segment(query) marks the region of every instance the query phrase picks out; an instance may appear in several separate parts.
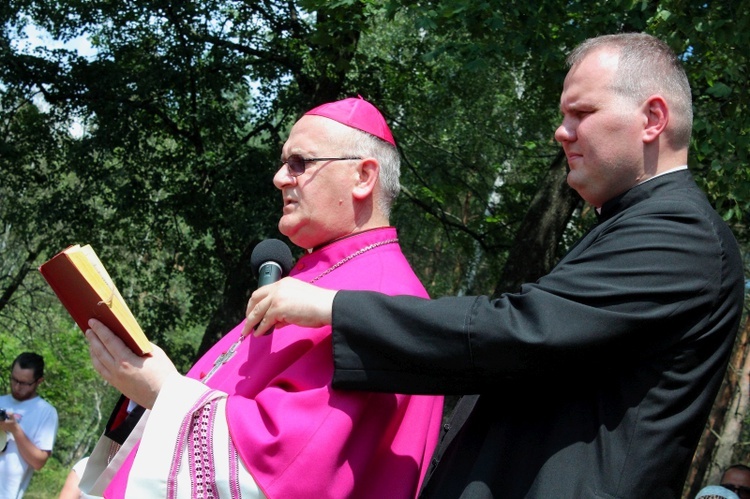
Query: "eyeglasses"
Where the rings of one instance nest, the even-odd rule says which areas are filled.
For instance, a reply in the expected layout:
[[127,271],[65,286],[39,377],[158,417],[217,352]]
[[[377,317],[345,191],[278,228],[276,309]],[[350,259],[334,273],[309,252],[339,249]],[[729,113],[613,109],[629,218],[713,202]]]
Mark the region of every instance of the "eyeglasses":
[[310,162],[331,161],[354,160],[363,159],[360,157],[337,157],[315,158],[305,158],[298,154],[292,154],[281,164],[287,166],[288,171],[291,176],[296,177],[301,175],[305,172],[306,164]]
[[13,376],[11,374],[10,379],[11,383],[16,384],[21,386],[30,387],[35,385],[39,380],[40,379],[37,379],[32,382],[26,382],[19,380]]
[[720,486],[734,492],[741,497],[750,497],[750,487],[737,485],[728,483],[721,483]]

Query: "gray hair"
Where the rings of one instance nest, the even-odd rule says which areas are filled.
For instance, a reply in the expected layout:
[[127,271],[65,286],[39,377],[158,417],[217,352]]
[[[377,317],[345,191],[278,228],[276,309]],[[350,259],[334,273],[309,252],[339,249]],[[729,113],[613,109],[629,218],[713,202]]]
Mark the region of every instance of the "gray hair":
[[693,113],[691,91],[688,79],[680,61],[668,45],[655,37],[641,33],[620,33],[600,36],[586,40],[576,47],[568,56],[566,62],[570,68],[595,51],[602,49],[612,49],[619,53],[619,64],[614,76],[612,90],[621,96],[641,102],[653,94],[660,94],[667,102],[671,116],[671,139],[675,147],[688,147],[692,130]]
[[380,166],[379,177],[381,196],[376,200],[378,207],[385,217],[390,217],[391,208],[400,191],[400,156],[397,147],[369,133],[350,127],[351,133],[337,137],[337,141],[346,153],[355,156],[376,158]]

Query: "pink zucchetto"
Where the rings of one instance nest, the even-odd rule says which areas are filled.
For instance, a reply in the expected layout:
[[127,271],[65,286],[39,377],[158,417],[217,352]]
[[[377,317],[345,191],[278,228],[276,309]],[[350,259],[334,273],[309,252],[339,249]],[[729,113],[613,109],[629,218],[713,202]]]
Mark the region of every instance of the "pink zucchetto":
[[383,116],[375,106],[365,100],[361,96],[357,98],[348,98],[333,102],[320,105],[305,113],[305,115],[315,115],[328,118],[350,127],[358,129],[368,133],[388,142],[395,146],[396,144],[392,134]]

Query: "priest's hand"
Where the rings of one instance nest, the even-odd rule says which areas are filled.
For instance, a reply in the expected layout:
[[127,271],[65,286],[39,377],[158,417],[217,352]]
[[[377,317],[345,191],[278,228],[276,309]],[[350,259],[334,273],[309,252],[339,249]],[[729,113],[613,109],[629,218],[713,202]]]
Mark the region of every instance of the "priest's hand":
[[127,397],[147,409],[151,409],[164,383],[169,376],[178,372],[173,363],[159,347],[154,345],[151,353],[141,357],[136,354],[118,337],[106,326],[95,319],[91,319],[86,334],[89,344],[89,350],[93,366],[103,378]]
[[271,328],[288,324],[294,324],[305,327],[318,327],[331,324],[332,320],[332,306],[336,291],[317,287],[293,278],[287,277],[275,283],[260,287],[253,293],[247,305],[246,314],[247,320],[244,326],[242,334],[246,335],[251,333],[255,336],[260,336],[270,332]]

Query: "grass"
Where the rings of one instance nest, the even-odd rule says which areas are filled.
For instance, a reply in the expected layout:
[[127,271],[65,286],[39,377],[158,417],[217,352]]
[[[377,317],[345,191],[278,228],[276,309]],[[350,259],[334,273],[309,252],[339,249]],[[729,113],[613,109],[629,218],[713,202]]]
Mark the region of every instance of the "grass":
[[65,467],[56,460],[49,459],[44,467],[39,471],[34,473],[29,486],[26,491],[23,499],[56,499],[61,489],[70,470],[69,468]]

